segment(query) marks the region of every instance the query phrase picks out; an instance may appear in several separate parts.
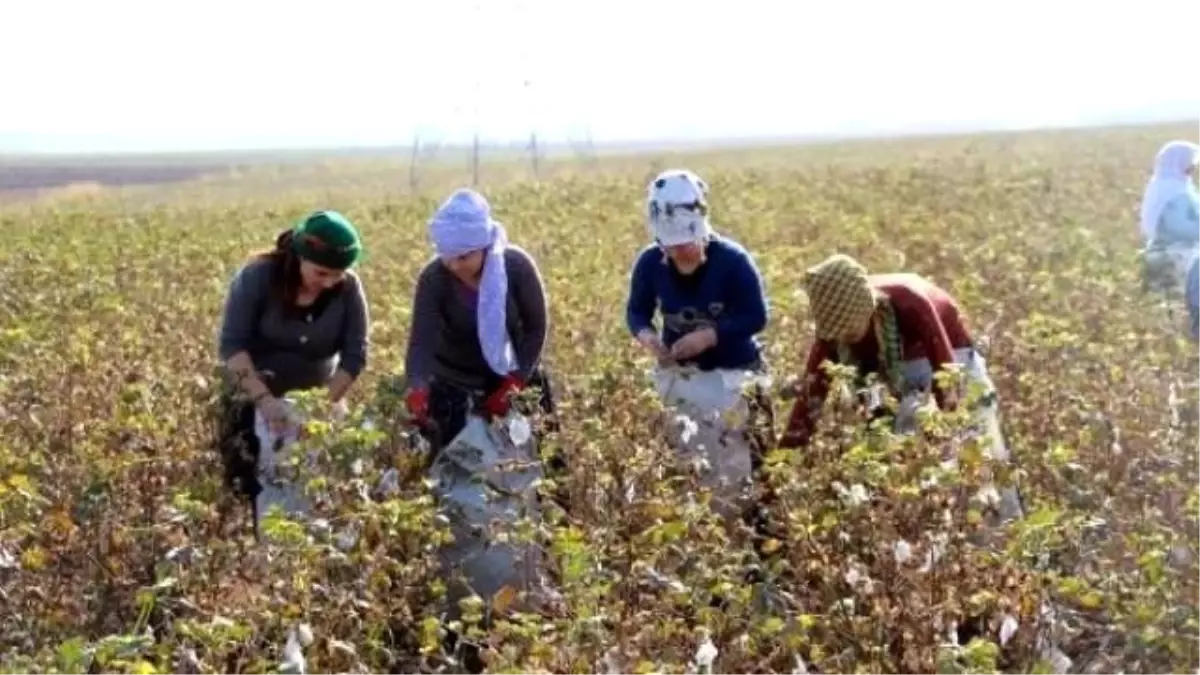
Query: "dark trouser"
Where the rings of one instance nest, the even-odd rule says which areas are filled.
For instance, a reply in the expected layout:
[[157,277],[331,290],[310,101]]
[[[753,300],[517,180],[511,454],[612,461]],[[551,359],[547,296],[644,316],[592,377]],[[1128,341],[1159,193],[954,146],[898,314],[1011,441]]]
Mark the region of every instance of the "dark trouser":
[[258,439],[254,431],[255,407],[244,395],[223,388],[217,403],[216,436],[217,451],[222,460],[224,483],[237,495],[248,500],[252,506],[261,489],[257,476],[257,465],[260,448]]

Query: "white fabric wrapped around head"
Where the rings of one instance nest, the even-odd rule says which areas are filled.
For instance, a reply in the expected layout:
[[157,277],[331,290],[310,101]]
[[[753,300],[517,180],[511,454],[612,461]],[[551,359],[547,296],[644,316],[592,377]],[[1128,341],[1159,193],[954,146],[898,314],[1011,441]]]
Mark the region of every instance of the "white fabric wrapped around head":
[[690,170],[674,169],[661,172],[648,186],[647,209],[647,223],[652,237],[662,246],[673,246],[703,240],[712,234],[708,216],[708,185]]
[[1200,145],[1190,141],[1176,140],[1164,144],[1156,154],[1153,173],[1145,186],[1140,212],[1140,227],[1143,238],[1151,241],[1155,236],[1159,220],[1166,205],[1174,198],[1189,193],[1196,194],[1197,189],[1189,173],[1200,163]]

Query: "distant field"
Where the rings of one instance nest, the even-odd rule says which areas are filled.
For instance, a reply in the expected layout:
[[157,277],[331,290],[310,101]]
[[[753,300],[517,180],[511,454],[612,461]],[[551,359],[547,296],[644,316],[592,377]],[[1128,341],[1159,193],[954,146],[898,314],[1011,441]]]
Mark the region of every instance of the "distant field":
[[[1140,292],[1136,257],[1138,200],[1155,152],[1163,140],[1196,136],[1195,123],[1175,126],[835,143],[784,148],[547,160],[534,184],[528,163],[487,163],[480,181],[512,238],[537,256],[550,292],[552,334],[546,360],[561,394],[562,431],[544,443],[564,447],[571,460],[569,516],[554,511],[539,533],[555,565],[566,611],[545,617],[509,616],[485,637],[493,672],[685,672],[704,626],[718,650],[717,672],[796,672],[798,658],[813,672],[1035,672],[1066,656],[1072,672],[1195,672],[1200,665],[1196,349],[1183,339],[1183,318]],[[428,672],[449,667],[438,650],[431,510],[397,436],[347,432],[328,439],[341,451],[364,458],[362,478],[372,485],[389,465],[411,477],[400,496],[379,505],[358,499],[348,461],[330,461],[331,501],[322,517],[364,533],[354,550],[338,554],[319,539],[283,531],[267,556],[247,539],[247,513],[230,509],[221,492],[208,415],[219,312],[226,283],[243,258],[313,208],[339,208],[361,226],[369,253],[361,271],[371,304],[373,345],[367,373],[351,397],[378,420],[395,421],[395,396],[386,385],[402,368],[415,275],[430,253],[424,222],[448,190],[471,181],[466,161],[424,164],[413,187],[407,158],[340,158],[305,163],[128,167],[92,173],[80,167],[0,170],[4,187],[78,183],[84,187],[0,205],[0,316],[0,672],[265,672],[277,667],[289,627],[307,621],[316,639],[306,651],[309,672]],[[711,183],[716,227],[751,248],[763,272],[772,303],[766,350],[777,380],[798,372],[812,337],[799,272],[835,251],[851,252],[875,270],[913,269],[954,291],[986,347],[1029,516],[982,550],[967,545],[980,513],[960,498],[979,487],[977,458],[933,487],[925,480],[951,444],[936,428],[913,443],[866,441],[860,429],[828,422],[813,449],[774,456],[779,501],[770,508],[782,531],[775,556],[761,565],[773,602],[742,580],[753,550],[699,518],[682,488],[659,475],[669,452],[654,432],[654,405],[645,359],[631,346],[622,317],[629,267],[647,237],[642,218],[645,181],[671,164],[693,167]],[[946,647],[949,622],[985,616],[970,645]],[[831,485],[862,485],[873,500],[866,507],[844,503]],[[722,612],[708,605],[718,590],[731,602]],[[776,397],[779,419],[791,403]],[[902,539],[912,557],[896,557]]]
[[[168,185],[194,179],[213,180],[238,179],[246,172],[264,170],[276,175],[280,172],[307,174],[316,166],[376,166],[381,164],[418,173],[449,165],[461,170],[472,163],[471,149],[427,142],[420,145],[415,159],[411,148],[351,148],[334,150],[224,151],[185,153],[146,153],[115,155],[0,155],[0,203],[51,196],[71,186],[88,184],[108,188],[148,187]],[[514,157],[521,161],[526,151],[497,146],[482,148],[481,157],[486,164],[510,164]],[[564,146],[543,147],[539,154],[548,161],[581,156],[575,148]],[[631,148],[615,146],[601,150],[600,154],[629,154]]]
[[[0,205],[78,194],[82,185],[91,197],[99,190],[132,198],[243,198],[248,195],[271,196],[299,191],[340,191],[353,185],[356,192],[384,189],[406,193],[472,182],[472,148],[424,141],[414,158],[412,147],[350,148],[332,150],[236,151],[110,155],[0,155]],[[820,139],[765,139],[743,144],[735,140],[692,144],[680,142],[583,145],[543,144],[536,172],[539,178],[578,172],[621,171],[679,157],[702,157],[715,162],[760,163],[767,158],[792,163],[799,161],[820,161],[837,156],[872,159],[876,151],[900,160],[906,150],[963,149],[986,143],[1001,147],[1020,137],[1023,151],[1038,152],[1030,140],[1070,142],[1126,134],[1127,126],[1092,129],[1068,129],[1016,134],[1006,133],[842,140]],[[529,180],[536,174],[526,147],[485,146],[482,151],[480,178],[485,184]],[[1195,125],[1179,124],[1154,127],[1193,133]],[[178,184],[193,181],[204,184],[200,192]]]

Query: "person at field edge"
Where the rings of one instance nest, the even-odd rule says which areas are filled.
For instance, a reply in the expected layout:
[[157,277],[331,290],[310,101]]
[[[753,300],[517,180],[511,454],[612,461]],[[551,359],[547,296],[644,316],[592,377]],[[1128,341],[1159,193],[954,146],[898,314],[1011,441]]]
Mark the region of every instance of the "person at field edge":
[[465,426],[471,395],[482,395],[485,415],[496,417],[507,415],[513,395],[530,388],[539,393],[541,411],[551,416],[555,409],[550,383],[541,362],[548,335],[547,300],[541,274],[531,254],[509,242],[505,226],[493,218],[489,202],[475,190],[459,189],[446,199],[427,224],[437,253],[419,274],[414,295],[405,369],[406,385],[405,402],[410,415],[436,452],[450,442]]
[[[646,206],[648,223],[653,241],[638,253],[632,269],[626,309],[626,326],[639,344],[661,364],[691,365],[704,372],[721,369],[766,372],[766,366],[758,336],[767,326],[769,307],[761,274],[751,254],[737,241],[716,232],[709,221],[708,184],[689,170],[675,169],[662,172],[649,183]],[[754,394],[754,406],[768,421],[754,430],[752,460],[755,472],[760,468],[763,454],[773,445],[772,404],[761,389]],[[655,329],[656,312],[662,315],[662,333]]]
[[1144,240],[1153,246],[1169,246],[1181,244],[1195,245],[1200,239],[1200,194],[1195,183],[1200,163],[1200,145],[1187,141],[1176,140],[1164,144],[1156,154],[1153,172],[1145,187],[1140,210],[1140,229]]
[[1200,145],[1188,141],[1176,140],[1164,144],[1156,154],[1153,172],[1146,185],[1140,208],[1140,231],[1146,244],[1143,277],[1145,287],[1150,288],[1164,282],[1166,288],[1174,287],[1181,278],[1184,283],[1185,300],[1189,313],[1191,338],[1200,340],[1200,254],[1200,194],[1196,182],[1200,160]]
[[225,298],[218,350],[224,369],[225,380],[221,395],[220,448],[226,464],[226,479],[238,491],[253,500],[260,490],[255,474],[259,449],[254,427],[256,409],[275,433],[285,433],[294,424],[282,399],[288,392],[324,387],[336,412],[367,364],[369,342],[369,309],[362,282],[351,268],[359,261],[364,248],[354,224],[337,211],[317,211],[277,237],[274,248],[252,254],[236,273]]

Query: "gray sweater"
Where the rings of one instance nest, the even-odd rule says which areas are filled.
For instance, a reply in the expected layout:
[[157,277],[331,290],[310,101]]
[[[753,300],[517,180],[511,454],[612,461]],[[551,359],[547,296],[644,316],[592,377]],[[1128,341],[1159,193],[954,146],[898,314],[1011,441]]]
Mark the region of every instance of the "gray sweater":
[[[434,378],[469,389],[481,390],[499,376],[492,372],[482,352],[476,325],[476,293],[465,286],[435,257],[427,263],[417,280],[405,368],[407,385],[411,387],[427,386]],[[506,250],[506,266],[508,282],[507,325],[517,359],[519,376],[527,380],[540,363],[548,331],[546,300],[542,278],[534,260],[521,248],[511,245]]]
[[352,271],[348,271],[342,284],[316,317],[305,308],[288,311],[269,292],[271,265],[270,261],[254,261],[243,266],[234,277],[225,301],[223,320],[219,340],[219,356],[223,362],[239,351],[247,351],[264,382],[277,397],[291,391],[324,386],[339,367],[355,378],[361,373],[367,361],[369,312],[367,302],[359,277]]

